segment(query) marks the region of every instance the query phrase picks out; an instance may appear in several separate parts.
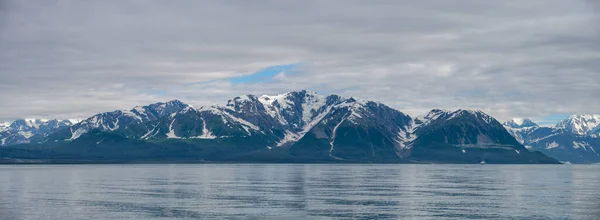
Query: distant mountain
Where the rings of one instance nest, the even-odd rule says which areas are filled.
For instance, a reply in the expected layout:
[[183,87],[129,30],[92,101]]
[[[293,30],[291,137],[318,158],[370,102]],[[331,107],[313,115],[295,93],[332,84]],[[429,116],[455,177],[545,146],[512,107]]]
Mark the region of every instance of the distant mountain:
[[3,123],[0,127],[0,145],[8,145],[25,143],[29,143],[33,136],[44,137],[53,132],[57,129],[69,126],[73,124],[68,120],[59,120],[61,121],[55,119],[51,120],[39,119],[18,119],[11,123]]
[[[515,137],[521,144],[524,144],[524,140],[530,133],[540,127],[539,126],[539,125],[534,122],[530,119],[513,119],[511,120],[503,123],[503,125],[511,135]],[[528,147],[527,144],[526,147]]]
[[591,115],[574,115],[560,122],[556,126],[557,128],[561,128],[566,130],[571,133],[584,136],[589,135],[598,135],[600,128],[600,115],[596,114]]
[[509,122],[503,123],[507,130],[521,143],[530,149],[542,152],[547,155],[551,156],[561,161],[567,161],[573,163],[596,163],[600,162],[600,138],[597,133],[600,129],[600,116],[596,115],[574,115],[560,122],[554,128],[536,126],[524,127],[515,127]]
[[9,122],[0,122],[0,132],[2,132],[8,129],[11,123]]
[[407,115],[382,103],[335,95],[323,96],[312,91],[302,90],[271,96],[244,95],[228,100],[224,106],[219,105],[196,108],[176,100],[168,102],[97,114],[76,124],[57,128],[50,133],[31,137],[31,144],[5,147],[1,152],[0,158],[49,159],[55,161],[214,161],[259,162],[350,162],[373,163],[479,163],[483,161],[490,163],[557,163],[557,161],[540,153],[528,151],[493,118],[480,111],[460,110],[455,111],[433,110],[426,116],[414,119]]
[[538,127],[538,124],[537,124],[533,121],[531,119],[523,118],[525,119],[519,118],[515,118],[511,120],[503,123],[503,125],[512,128],[523,128],[534,127]]

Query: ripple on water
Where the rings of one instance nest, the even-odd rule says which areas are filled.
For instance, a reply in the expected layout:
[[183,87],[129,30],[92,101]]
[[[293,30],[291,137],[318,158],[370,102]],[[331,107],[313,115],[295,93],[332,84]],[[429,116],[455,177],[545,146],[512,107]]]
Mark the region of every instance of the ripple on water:
[[519,165],[345,165],[252,164],[164,165],[140,165],[0,166],[0,211],[2,218],[11,219],[216,219],[228,218],[261,219],[270,217],[277,219],[320,219],[340,218],[355,219],[599,219],[600,213],[600,166]]

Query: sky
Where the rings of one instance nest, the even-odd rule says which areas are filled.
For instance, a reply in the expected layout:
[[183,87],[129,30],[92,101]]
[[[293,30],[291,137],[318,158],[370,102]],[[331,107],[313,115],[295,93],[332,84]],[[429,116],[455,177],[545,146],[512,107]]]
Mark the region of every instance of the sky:
[[86,118],[97,113],[175,99],[197,106],[223,104],[229,99],[243,94],[272,95],[306,88],[327,96],[332,93],[382,102],[412,116],[424,114],[431,109],[479,109],[503,121],[514,117],[529,118],[551,124],[571,114],[600,113],[600,3],[593,0],[518,0],[494,1],[460,0],[447,1],[429,0],[402,1],[316,0],[289,1],[271,0],[224,0],[220,1],[186,0],[91,0],[0,0],[0,122],[21,118]]

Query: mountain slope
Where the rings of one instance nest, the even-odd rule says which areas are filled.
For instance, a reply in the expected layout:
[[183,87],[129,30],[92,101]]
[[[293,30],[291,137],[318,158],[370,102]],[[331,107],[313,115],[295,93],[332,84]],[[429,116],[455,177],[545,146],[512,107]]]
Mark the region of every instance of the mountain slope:
[[413,121],[410,117],[394,109],[379,103],[354,99],[350,98],[345,100],[339,104],[332,107],[326,115],[295,144],[290,148],[291,154],[299,156],[309,156],[327,158],[331,158],[342,161],[346,160],[357,161],[390,161],[402,159],[401,154],[401,150],[404,146],[404,141],[406,137],[401,134],[407,134]]
[[530,152],[505,130],[503,126],[498,121],[491,117],[480,111],[462,110],[453,111],[433,110],[423,119],[417,121],[417,126],[414,130],[418,137],[412,142],[411,158],[419,160],[427,160],[457,163],[475,163],[481,161],[485,161],[489,163],[553,163],[554,160],[536,152]]

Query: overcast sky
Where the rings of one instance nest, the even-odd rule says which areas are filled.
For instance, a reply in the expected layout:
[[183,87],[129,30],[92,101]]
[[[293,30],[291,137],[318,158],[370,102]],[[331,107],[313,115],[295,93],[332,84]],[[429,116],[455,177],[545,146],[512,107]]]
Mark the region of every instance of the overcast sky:
[[343,0],[261,1],[144,0],[136,1],[110,0],[79,1],[59,0],[0,0],[0,120],[37,117],[48,118],[85,118],[97,113],[175,99],[197,106],[226,103],[227,99],[243,94],[275,94],[302,89],[310,89],[325,95],[330,93],[380,101],[411,115],[423,114],[432,108],[455,109],[480,109],[500,120],[516,117],[529,117],[549,123],[569,114],[600,113],[600,4],[592,0],[441,1],[437,0],[391,1],[359,1]]

